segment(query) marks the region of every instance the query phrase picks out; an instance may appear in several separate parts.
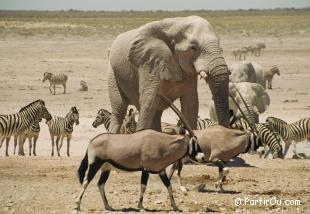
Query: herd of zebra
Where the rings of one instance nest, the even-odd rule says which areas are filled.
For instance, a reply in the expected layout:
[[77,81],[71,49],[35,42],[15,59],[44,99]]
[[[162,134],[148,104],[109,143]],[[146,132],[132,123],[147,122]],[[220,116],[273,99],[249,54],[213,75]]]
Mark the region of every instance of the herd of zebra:
[[[72,107],[65,117],[54,116],[53,118],[46,108],[44,100],[37,100],[22,108],[17,113],[8,115],[0,115],[0,149],[5,139],[6,143],[5,156],[9,155],[8,151],[10,139],[13,135],[14,139],[14,154],[15,154],[18,141],[18,155],[25,155],[24,150],[24,143],[27,138],[29,142],[29,155],[36,155],[36,145],[40,131],[40,122],[45,118],[49,129],[52,145],[52,150],[51,155],[54,156],[54,148],[56,143],[57,156],[60,156],[60,150],[63,144],[64,137],[67,139],[67,155],[70,156],[70,141],[72,136],[74,124],[79,125],[79,111],[76,107]],[[305,140],[310,140],[310,118],[305,118],[290,124],[278,118],[272,117],[268,117],[265,123],[257,123],[257,120],[251,115],[251,112],[245,117],[235,117],[231,111],[231,127],[237,129],[251,131],[258,145],[262,147],[259,151],[260,156],[266,158],[269,153],[272,153],[273,158],[284,158],[286,155],[291,144],[293,145],[294,158],[298,158],[299,156],[296,150],[296,143]],[[137,125],[136,118],[137,112],[130,108],[123,121],[121,133],[126,134],[135,133]],[[92,125],[95,128],[103,124],[106,130],[109,131],[110,125],[111,114],[108,110],[100,109]],[[162,131],[168,134],[179,134],[182,129],[182,125],[178,120],[177,124],[162,123]],[[205,129],[211,126],[217,125],[217,123],[207,118],[198,118],[197,123],[197,129]],[[286,144],[283,152],[282,146],[282,141]],[[254,128],[250,125],[254,123]],[[253,123],[248,121],[256,121]]]
[[[290,145],[293,144],[293,150],[294,156],[292,157],[298,158],[299,156],[296,151],[296,143],[305,140],[310,141],[310,118],[305,118],[290,124],[278,118],[273,117],[269,117],[266,119],[266,123],[257,123],[257,119],[254,118],[253,114],[246,115],[247,120],[242,117],[236,118],[231,111],[231,127],[237,129],[251,131],[249,120],[254,121],[254,128],[253,135],[256,139],[258,145],[262,147],[259,151],[260,157],[266,158],[270,152],[274,158],[284,158],[288,151]],[[130,109],[128,114],[126,115],[122,126],[121,133],[129,134],[135,132],[137,125],[133,109]],[[111,113],[104,109],[100,109],[92,126],[96,128],[100,125],[103,124],[108,132],[109,130]],[[179,120],[176,124],[162,123],[162,131],[169,134],[179,134],[182,125]],[[197,129],[205,129],[219,124],[207,118],[198,118],[197,123]],[[285,142],[285,148],[283,152],[282,142]]]
[[257,44],[253,46],[251,45],[239,48],[232,51],[234,58],[240,60],[245,60],[247,55],[250,53],[255,56],[260,56],[261,54],[261,50],[267,47],[266,46],[264,43],[257,43]]

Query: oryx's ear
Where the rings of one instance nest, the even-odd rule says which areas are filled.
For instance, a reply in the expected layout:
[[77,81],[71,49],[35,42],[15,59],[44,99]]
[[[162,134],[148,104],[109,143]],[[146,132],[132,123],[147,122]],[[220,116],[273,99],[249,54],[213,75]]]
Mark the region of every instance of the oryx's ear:
[[145,67],[147,72],[157,76],[162,80],[173,80],[178,81],[182,80],[182,70],[174,55],[175,41],[166,34],[164,30],[165,25],[165,21],[156,21],[145,25],[139,28],[136,36],[132,42],[128,55],[128,59],[137,66],[141,66]]

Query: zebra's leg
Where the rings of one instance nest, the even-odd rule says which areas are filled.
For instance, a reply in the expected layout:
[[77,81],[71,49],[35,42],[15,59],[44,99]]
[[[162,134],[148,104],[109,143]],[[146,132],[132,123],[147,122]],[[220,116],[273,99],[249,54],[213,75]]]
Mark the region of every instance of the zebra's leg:
[[5,138],[3,136],[0,141],[0,149],[2,146],[3,142]]
[[58,156],[60,156],[60,151],[59,144],[60,136],[57,136],[56,139],[56,147]]
[[141,177],[140,192],[140,196],[138,205],[138,209],[143,210],[144,210],[143,203],[143,198],[146,188],[149,176],[149,173],[147,171],[143,170],[142,171]]
[[24,147],[23,149],[24,143],[24,135],[23,137],[22,135],[18,137],[18,142],[19,146],[18,150],[19,149],[18,155],[20,155],[24,156],[25,155],[24,152]]
[[159,176],[166,187],[168,191],[171,204],[171,206],[174,212],[175,211],[179,211],[179,210],[176,205],[175,202],[172,192],[172,189],[171,184],[166,174],[165,170],[164,170],[160,172]]
[[38,137],[39,136],[34,136],[33,143],[33,155],[36,156],[36,145]]
[[32,148],[32,137],[28,137],[29,145],[29,156],[31,156]]
[[222,186],[223,185],[223,181],[225,180],[228,173],[229,172],[227,168],[225,168],[223,162],[220,160],[216,160],[218,161],[213,162],[215,166],[216,165],[219,169],[219,178],[217,183],[216,186],[217,187],[219,188],[219,192],[225,192],[225,191]]
[[290,146],[290,142],[285,142],[285,146],[283,154],[284,159],[285,158],[287,153]]
[[63,134],[62,136],[61,134],[60,143],[58,147],[57,146],[57,150],[59,153],[62,147],[64,138],[65,138],[65,134]]
[[18,140],[16,135],[14,135],[14,156],[16,154],[17,140]]
[[66,94],[66,84],[63,84],[63,88],[64,88],[63,94]]
[[70,145],[71,137],[71,133],[67,138],[67,156],[70,156]]
[[54,92],[54,96],[56,93],[56,84],[54,84],[53,86]]
[[8,156],[9,156],[8,151],[9,145],[10,137],[6,137],[6,148],[5,155]]
[[264,159],[267,158],[268,154],[269,155],[271,151],[271,149],[266,146],[264,150],[264,154],[263,157]]
[[294,141],[292,142],[293,150],[293,158],[298,159],[301,157],[297,154],[296,146],[296,142]]
[[52,89],[52,85],[50,81],[50,84],[49,89],[51,94],[53,94],[52,91],[51,87]]
[[52,147],[52,151],[51,156],[54,156],[54,136],[55,135],[51,134]]
[[110,174],[110,170],[106,171],[102,171],[100,178],[97,184],[98,186],[99,191],[103,202],[104,204],[105,209],[109,211],[112,211],[113,209],[108,203],[105,193],[105,184]]

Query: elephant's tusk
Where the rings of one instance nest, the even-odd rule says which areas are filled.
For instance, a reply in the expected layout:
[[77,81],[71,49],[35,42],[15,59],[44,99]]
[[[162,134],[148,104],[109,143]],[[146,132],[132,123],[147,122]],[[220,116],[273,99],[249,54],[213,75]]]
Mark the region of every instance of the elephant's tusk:
[[200,71],[199,73],[200,79],[205,79],[205,81],[208,77],[208,74],[204,71]]

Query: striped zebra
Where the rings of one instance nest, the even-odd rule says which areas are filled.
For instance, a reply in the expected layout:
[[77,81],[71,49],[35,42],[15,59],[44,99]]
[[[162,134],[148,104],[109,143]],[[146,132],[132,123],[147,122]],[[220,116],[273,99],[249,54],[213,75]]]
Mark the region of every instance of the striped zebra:
[[[63,95],[64,94],[66,93],[66,85],[68,78],[68,76],[64,74],[60,73],[62,74],[54,75],[54,74],[49,72],[45,72],[44,75],[42,82],[44,83],[47,79],[50,83],[50,85],[49,87],[50,93],[55,95],[56,91],[56,85],[62,85],[64,89]],[[52,93],[52,86],[54,90],[54,93]]]
[[[262,151],[258,152],[260,153],[260,157],[262,157],[266,158],[271,151],[273,158],[283,158],[283,151],[281,143],[281,139],[279,135],[271,130],[266,124],[260,123],[255,123],[255,128],[257,133],[253,133],[259,138],[257,144],[264,147]],[[250,130],[250,126],[247,121],[243,118],[240,118],[233,122],[232,126],[231,124],[232,128],[234,128],[242,130]]]
[[[19,136],[18,137],[22,137],[23,141],[23,145],[26,139],[28,139],[29,143],[29,156],[31,156],[31,152],[35,157],[36,155],[36,146],[37,140],[39,136],[40,130],[40,124],[41,120],[37,120],[32,123],[31,124],[29,128],[22,134]],[[14,155],[15,153],[17,144],[17,136],[14,136]]]
[[[6,156],[8,156],[8,151],[9,141],[11,136],[23,134],[30,126],[33,122],[39,120],[43,118],[47,120],[48,122],[52,118],[45,106],[45,102],[42,100],[38,100],[29,104],[21,109],[18,113],[9,115],[0,115],[0,139],[6,139]],[[18,154],[20,155],[24,155],[23,145],[22,138],[20,138],[19,143],[19,149]]]
[[[79,126],[79,113],[77,108],[76,107],[72,107],[69,113],[64,117],[58,117],[56,116],[51,120],[47,123],[48,125],[52,143],[52,151],[51,156],[54,156],[54,139],[56,136],[56,147],[58,156],[60,156],[60,150],[62,146],[63,142],[63,140],[66,136],[67,140],[67,156],[70,156],[70,141],[72,136],[74,123]],[[60,139],[60,143],[59,145],[59,141]]]
[[[125,117],[121,128],[120,131],[120,133],[126,134],[130,134],[135,132],[137,124],[136,120],[135,119],[135,114],[133,109],[131,108],[130,108],[128,113]],[[109,132],[110,123],[111,117],[111,113],[108,111],[104,109],[100,109],[97,114],[96,118],[92,124],[93,127],[96,128],[102,124],[104,124],[106,130]]]
[[293,144],[293,152],[294,156],[292,157],[299,157],[296,150],[296,143],[300,142],[301,141],[306,140],[310,141],[310,118],[304,118],[295,122],[290,124],[283,120],[275,117],[267,117],[266,122],[270,128],[274,131],[279,134],[285,143],[284,155],[285,157],[291,144]]

